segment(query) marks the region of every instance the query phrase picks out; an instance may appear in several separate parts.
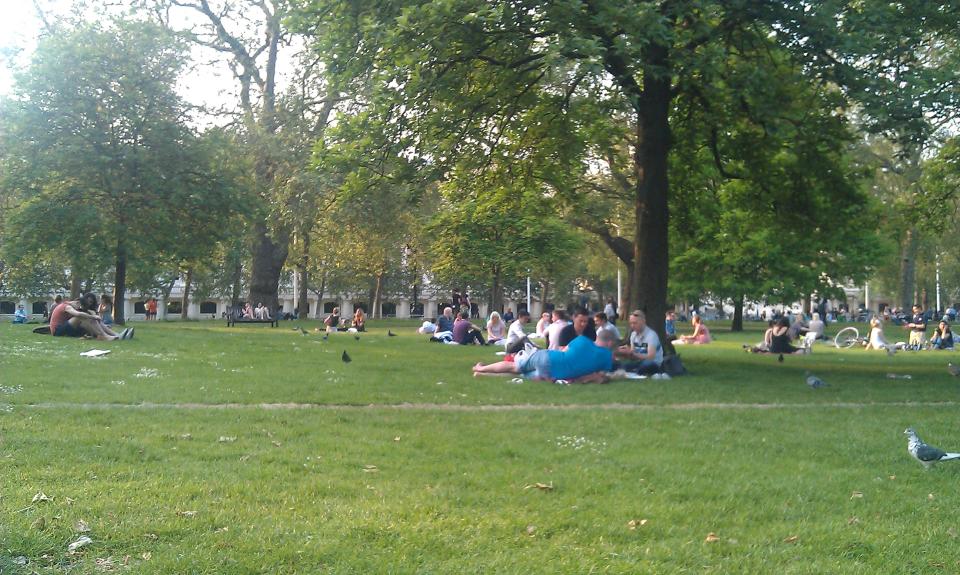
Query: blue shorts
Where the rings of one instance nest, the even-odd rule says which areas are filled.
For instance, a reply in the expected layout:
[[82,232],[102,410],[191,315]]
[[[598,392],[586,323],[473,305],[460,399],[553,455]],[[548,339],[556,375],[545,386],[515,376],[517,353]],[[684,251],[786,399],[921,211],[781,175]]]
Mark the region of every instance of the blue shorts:
[[81,337],[83,334],[83,332],[68,322],[63,322],[57,327],[56,331],[52,334],[53,336],[74,337]]
[[529,379],[551,379],[550,370],[549,355],[546,350],[536,350],[531,353],[525,355],[517,361],[517,367],[520,374]]

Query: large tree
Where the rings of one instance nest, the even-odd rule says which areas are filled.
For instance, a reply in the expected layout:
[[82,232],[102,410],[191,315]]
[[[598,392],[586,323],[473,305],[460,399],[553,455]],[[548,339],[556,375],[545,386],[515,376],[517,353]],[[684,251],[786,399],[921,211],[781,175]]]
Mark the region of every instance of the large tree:
[[187,106],[174,89],[186,59],[181,44],[159,27],[143,23],[119,20],[54,29],[40,41],[29,67],[18,75],[13,98],[3,103],[3,153],[8,171],[4,183],[16,187],[22,198],[10,220],[7,233],[21,236],[26,244],[63,254],[65,267],[81,266],[87,278],[99,269],[112,268],[114,273],[115,320],[122,324],[128,265],[137,258],[148,258],[183,235],[195,243],[217,229],[208,222],[222,213],[221,182],[208,171],[207,153],[186,123]]
[[[795,71],[811,83],[841,82],[852,85],[874,70],[854,66],[861,44],[876,29],[848,30],[842,18],[850,10],[871,11],[866,2],[850,8],[834,3],[718,2],[697,0],[671,2],[590,0],[484,2],[477,0],[407,1],[364,3],[330,0],[302,0],[302,26],[316,35],[317,49],[331,60],[331,70],[341,82],[369,87],[371,129],[389,132],[397,153],[421,158],[434,176],[446,174],[451,164],[482,168],[508,160],[516,170],[538,170],[548,194],[563,194],[579,187],[569,176],[607,159],[605,152],[617,124],[631,128],[624,145],[629,162],[620,173],[618,195],[626,198],[632,228],[621,235],[600,234],[629,270],[628,305],[646,310],[653,326],[660,330],[667,298],[670,162],[679,98],[688,99],[709,110],[715,90],[735,93],[738,87],[725,84],[715,73],[729,57],[742,57],[745,65],[763,68],[780,66],[782,57],[796,58]],[[775,99],[744,100],[747,108],[777,106]],[[862,95],[864,90],[850,89],[850,96]],[[906,22],[915,14],[897,13]]]
[[[288,0],[135,0],[136,4],[150,8],[160,23],[211,56],[212,61],[226,64],[235,81],[235,91],[227,91],[236,98],[212,113],[228,118],[240,128],[252,169],[252,182],[259,200],[254,208],[251,228],[252,256],[250,264],[249,300],[263,302],[275,310],[281,273],[287,260],[293,235],[299,233],[298,244],[304,248],[298,258],[301,269],[307,269],[302,262],[309,252],[310,220],[315,214],[316,202],[307,196],[320,190],[315,177],[307,172],[312,143],[321,137],[337,98],[326,98],[322,61],[315,56],[302,57],[302,41],[284,24],[291,8]],[[305,303],[305,293],[301,293],[301,303]]]

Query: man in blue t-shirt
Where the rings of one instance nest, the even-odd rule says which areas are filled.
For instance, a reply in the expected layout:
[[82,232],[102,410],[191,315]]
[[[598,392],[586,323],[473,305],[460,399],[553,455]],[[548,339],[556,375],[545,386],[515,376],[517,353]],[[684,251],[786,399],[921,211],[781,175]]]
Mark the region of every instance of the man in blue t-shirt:
[[610,332],[606,331],[597,335],[596,343],[583,336],[578,336],[572,340],[565,351],[553,350],[536,350],[513,361],[504,361],[486,365],[478,363],[473,368],[474,374],[520,374],[529,379],[600,381],[604,378],[593,378],[597,374],[602,374],[611,370],[613,365],[613,350],[618,342]]

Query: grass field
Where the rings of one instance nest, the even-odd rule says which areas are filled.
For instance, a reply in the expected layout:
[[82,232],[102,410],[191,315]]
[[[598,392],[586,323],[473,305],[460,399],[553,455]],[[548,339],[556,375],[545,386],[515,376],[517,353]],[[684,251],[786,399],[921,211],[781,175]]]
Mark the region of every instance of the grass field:
[[[960,382],[944,369],[953,352],[885,353],[817,347],[811,356],[774,357],[743,354],[739,346],[760,339],[760,330],[733,335],[712,324],[717,343],[680,350],[691,375],[667,381],[623,381],[589,387],[471,377],[472,363],[496,360],[492,349],[428,344],[409,322],[378,322],[357,342],[348,334],[301,336],[290,321],[275,329],[252,325],[228,329],[219,322],[138,324],[134,341],[100,344],[35,336],[22,326],[0,326],[0,573],[960,573],[960,467],[945,463],[928,473],[907,455],[903,428],[912,424],[932,444],[959,449]],[[808,369],[832,385],[814,392],[802,382]],[[81,358],[78,353],[96,346],[113,352],[102,359]],[[92,541],[71,554],[67,547],[83,535]],[[345,349],[354,362],[339,361]],[[386,338],[387,326],[401,337]]]

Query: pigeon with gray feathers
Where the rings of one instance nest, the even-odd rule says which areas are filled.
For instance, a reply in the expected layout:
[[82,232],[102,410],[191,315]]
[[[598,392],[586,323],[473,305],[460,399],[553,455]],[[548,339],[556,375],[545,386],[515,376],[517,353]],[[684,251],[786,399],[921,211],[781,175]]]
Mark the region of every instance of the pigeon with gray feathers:
[[818,389],[830,386],[828,384],[818,377],[814,375],[811,372],[807,371],[805,373],[806,377],[805,381],[808,386],[813,389]]
[[346,351],[345,349],[342,354],[341,358],[344,363],[349,363],[353,360],[351,358]]
[[952,376],[956,377],[960,376],[960,367],[957,366],[951,362],[948,362],[948,366],[947,367],[948,371]]
[[908,428],[903,432],[908,438],[908,452],[927,469],[931,468],[937,462],[956,459],[960,459],[960,453],[949,453],[925,443],[921,440],[913,428]]

